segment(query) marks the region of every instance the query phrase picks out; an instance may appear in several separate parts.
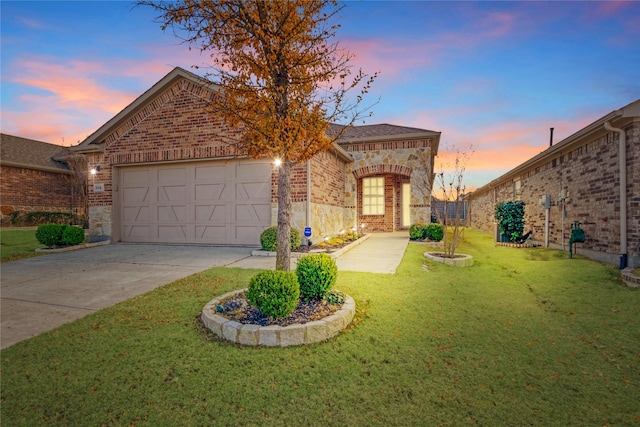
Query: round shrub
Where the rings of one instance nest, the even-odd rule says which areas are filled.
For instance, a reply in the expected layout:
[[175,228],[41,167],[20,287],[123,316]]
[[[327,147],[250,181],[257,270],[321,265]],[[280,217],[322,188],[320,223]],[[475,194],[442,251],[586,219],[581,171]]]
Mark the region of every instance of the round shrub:
[[61,241],[64,230],[67,226],[63,224],[44,224],[39,226],[36,231],[36,239],[42,244],[48,247],[48,248],[52,248],[57,245],[61,243]]
[[[263,250],[268,251],[276,251],[277,247],[277,226],[273,226],[266,229],[261,233],[260,240],[261,246]],[[298,248],[301,244],[301,235],[299,230],[295,228],[291,227],[290,232],[290,246],[292,250]]]
[[428,227],[421,223],[411,224],[409,231],[410,238],[413,240],[424,240],[426,237],[426,227]]
[[84,241],[84,230],[81,228],[73,226],[67,226],[63,231],[61,239],[61,244],[68,245],[78,245]]
[[441,241],[444,236],[444,230],[442,224],[432,223],[425,227],[425,237],[432,241]]
[[302,300],[311,300],[315,299],[320,300],[324,298],[335,283],[337,276],[337,266],[334,260],[328,254],[314,254],[307,255],[299,259],[296,269],[296,273],[300,287],[300,292]]
[[256,307],[264,314],[273,318],[283,318],[289,316],[296,307],[299,301],[300,293],[300,287],[295,273],[284,271],[276,270],[274,271],[265,271],[257,274],[251,278],[246,296],[250,303]]

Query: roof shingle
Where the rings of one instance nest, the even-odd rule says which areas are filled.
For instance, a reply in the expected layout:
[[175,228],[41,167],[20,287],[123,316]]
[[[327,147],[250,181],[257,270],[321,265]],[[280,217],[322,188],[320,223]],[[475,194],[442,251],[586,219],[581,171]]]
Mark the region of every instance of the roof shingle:
[[36,169],[68,171],[68,166],[63,162],[55,159],[61,159],[69,149],[58,145],[5,134],[0,134],[0,163],[8,165],[19,166]]

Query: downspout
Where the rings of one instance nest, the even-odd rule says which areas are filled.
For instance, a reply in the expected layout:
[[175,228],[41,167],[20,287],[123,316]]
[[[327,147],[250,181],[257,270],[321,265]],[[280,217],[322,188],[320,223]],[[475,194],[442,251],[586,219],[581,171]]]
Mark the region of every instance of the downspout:
[[616,132],[619,134],[619,159],[620,181],[619,185],[620,197],[620,269],[626,268],[628,255],[627,252],[627,204],[626,189],[627,185],[626,166],[626,134],[623,129],[612,127],[609,121],[604,123],[604,128],[609,131]]
[[[310,213],[311,205],[311,164],[309,159],[306,163],[306,182],[307,186],[306,191],[306,226],[311,228],[311,211]],[[311,238],[307,238],[307,244],[310,239]]]

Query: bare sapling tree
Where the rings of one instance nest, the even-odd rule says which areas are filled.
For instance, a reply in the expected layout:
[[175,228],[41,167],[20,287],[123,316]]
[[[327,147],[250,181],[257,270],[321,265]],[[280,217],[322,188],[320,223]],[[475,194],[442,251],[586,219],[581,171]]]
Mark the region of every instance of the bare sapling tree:
[[[235,131],[237,152],[255,158],[279,159],[277,197],[278,205],[276,270],[290,270],[290,245],[291,209],[290,180],[292,167],[311,158],[318,153],[331,149],[343,131],[370,110],[360,106],[378,73],[369,75],[360,70],[353,72],[349,63],[354,55],[339,48],[337,42],[332,41],[339,26],[334,22],[342,8],[335,0],[181,0],[168,2],[142,0],[137,4],[151,6],[162,14],[157,18],[163,29],[171,28],[186,43],[210,55],[212,71],[206,75],[222,87],[208,103],[208,110],[225,121]],[[329,123],[344,123],[339,132],[328,134]],[[358,95],[347,96],[354,90]]]
[[441,170],[436,175],[435,180],[438,187],[439,194],[439,198],[442,203],[442,209],[437,209],[437,215],[440,222],[445,227],[443,240],[444,248],[444,257],[451,258],[455,257],[456,250],[460,242],[464,237],[464,233],[465,225],[462,219],[462,213],[465,209],[465,197],[466,187],[463,181],[466,165],[470,158],[473,152],[471,148],[468,152],[455,151],[455,156],[451,169],[447,172],[444,171],[444,165],[441,165]]
[[85,155],[69,154],[65,159],[65,161],[71,174],[66,177],[71,191],[71,207],[74,220],[78,220],[77,215],[79,211],[85,217],[88,213],[87,205],[88,165]]

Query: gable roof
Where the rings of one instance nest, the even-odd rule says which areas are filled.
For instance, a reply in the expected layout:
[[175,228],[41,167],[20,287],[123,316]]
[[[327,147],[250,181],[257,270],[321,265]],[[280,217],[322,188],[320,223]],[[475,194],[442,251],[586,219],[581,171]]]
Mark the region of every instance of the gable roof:
[[72,151],[81,152],[89,152],[102,151],[106,137],[123,123],[127,119],[135,114],[157,95],[172,85],[179,79],[186,79],[198,85],[216,90],[220,88],[218,85],[206,79],[179,67],[175,68],[116,115],[75,147],[72,147]]
[[0,135],[0,164],[9,166],[60,173],[70,173],[67,164],[62,160],[68,151],[65,147],[40,141],[9,135],[4,133]]

